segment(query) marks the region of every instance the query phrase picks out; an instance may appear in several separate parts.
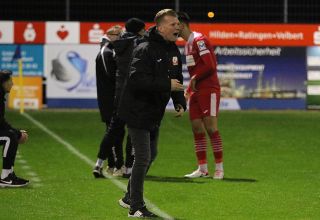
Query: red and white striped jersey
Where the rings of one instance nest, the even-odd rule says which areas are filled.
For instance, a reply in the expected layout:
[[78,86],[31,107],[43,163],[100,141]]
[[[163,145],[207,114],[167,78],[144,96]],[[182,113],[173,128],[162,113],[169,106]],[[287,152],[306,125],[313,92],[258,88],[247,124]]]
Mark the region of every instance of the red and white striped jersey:
[[210,90],[215,92],[220,93],[220,86],[219,81],[217,75],[217,62],[216,57],[214,53],[213,48],[207,38],[207,37],[200,33],[196,32],[192,32],[192,33],[189,37],[188,41],[185,46],[186,63],[190,76],[190,78],[195,77],[197,82],[196,87],[197,90],[206,90],[210,89]]

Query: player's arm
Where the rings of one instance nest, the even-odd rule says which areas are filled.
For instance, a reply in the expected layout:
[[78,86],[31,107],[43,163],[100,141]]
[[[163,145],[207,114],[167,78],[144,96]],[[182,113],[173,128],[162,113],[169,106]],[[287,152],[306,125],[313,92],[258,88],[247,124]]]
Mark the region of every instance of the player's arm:
[[195,70],[195,74],[193,77],[195,81],[198,81],[203,79],[213,74],[216,68],[216,62],[211,54],[209,49],[211,46],[206,39],[201,39],[195,42],[197,51],[199,54],[201,61],[202,62],[198,63],[202,65],[196,65]]
[[104,51],[102,55],[106,66],[105,69],[106,70],[105,73],[107,77],[114,81],[115,81],[116,77],[116,64],[114,59],[114,55],[111,51],[105,50]]

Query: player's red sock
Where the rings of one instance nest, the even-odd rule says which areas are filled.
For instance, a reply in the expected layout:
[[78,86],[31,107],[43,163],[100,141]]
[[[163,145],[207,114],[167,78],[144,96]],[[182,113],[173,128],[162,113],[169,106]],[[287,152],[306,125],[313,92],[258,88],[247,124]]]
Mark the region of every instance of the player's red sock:
[[220,136],[219,131],[212,132],[214,133],[210,135],[210,139],[213,150],[215,161],[216,164],[224,162],[223,161],[223,152],[222,141]]
[[206,164],[207,163],[206,154],[206,147],[207,149],[206,138],[205,133],[194,133],[194,136],[195,150],[198,162],[198,165]]

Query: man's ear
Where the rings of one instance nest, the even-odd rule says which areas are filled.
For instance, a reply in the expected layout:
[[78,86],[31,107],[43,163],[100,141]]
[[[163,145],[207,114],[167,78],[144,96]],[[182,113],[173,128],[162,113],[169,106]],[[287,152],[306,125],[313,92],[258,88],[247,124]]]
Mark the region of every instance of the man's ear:
[[161,25],[157,26],[157,29],[159,33],[162,33],[163,31],[163,27],[164,26]]

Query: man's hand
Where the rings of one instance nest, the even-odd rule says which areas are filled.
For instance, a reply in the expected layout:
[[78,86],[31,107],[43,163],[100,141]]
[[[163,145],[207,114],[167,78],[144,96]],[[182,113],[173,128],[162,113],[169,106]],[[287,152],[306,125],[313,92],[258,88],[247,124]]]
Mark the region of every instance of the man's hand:
[[184,91],[184,86],[178,81],[180,80],[175,79],[171,79],[171,91]]
[[23,130],[20,130],[21,134],[21,136],[18,142],[19,144],[23,144],[28,140],[28,136],[27,131]]
[[196,81],[195,77],[192,77],[190,80],[190,87],[193,92],[196,92],[197,91],[196,86]]
[[182,117],[184,112],[184,108],[179,104],[175,107],[177,108],[175,109],[177,112],[175,115],[175,117]]
[[186,91],[185,91],[184,95],[186,102],[188,102],[190,97],[190,92]]

